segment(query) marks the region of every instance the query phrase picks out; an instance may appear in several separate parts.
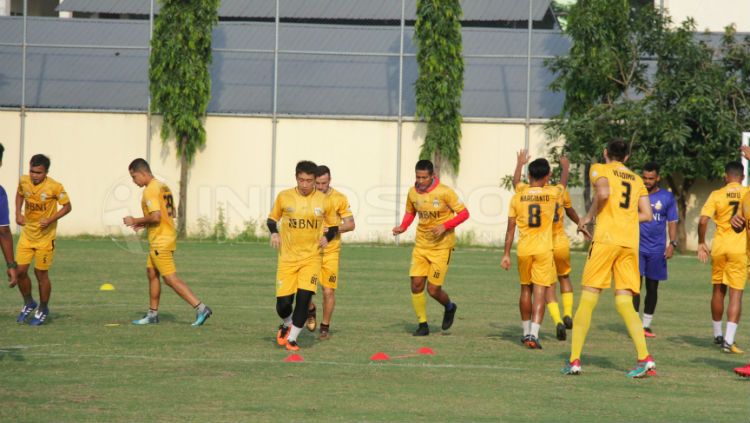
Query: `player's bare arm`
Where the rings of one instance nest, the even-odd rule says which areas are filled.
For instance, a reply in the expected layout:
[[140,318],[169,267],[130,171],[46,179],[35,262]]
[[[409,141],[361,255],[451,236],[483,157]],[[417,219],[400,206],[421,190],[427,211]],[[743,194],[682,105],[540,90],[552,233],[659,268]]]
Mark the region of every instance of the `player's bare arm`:
[[270,244],[274,249],[279,249],[281,245],[281,240],[280,235],[278,231],[278,222],[274,220],[269,218],[267,221],[267,226],[271,234],[270,239]]
[[0,246],[6,262],[9,266],[6,271],[8,278],[10,288],[16,286],[17,282],[17,274],[16,267],[11,265],[15,263],[13,247],[13,238],[9,226],[2,226],[0,229]]
[[40,219],[40,227],[43,229],[47,228],[50,225],[63,217],[68,214],[72,211],[72,206],[70,201],[62,206],[62,208],[57,211],[54,215],[48,218],[44,218]]
[[339,227],[339,233],[343,233],[353,231],[355,228],[355,221],[353,216],[351,216],[343,219]]
[[649,222],[653,220],[653,214],[650,203],[648,195],[639,197],[638,206],[638,210],[639,222]]
[[26,222],[25,221],[25,217],[22,212],[22,208],[24,200],[24,197],[18,193],[16,193],[15,207],[16,223],[20,226],[24,226]]
[[710,255],[710,250],[706,243],[706,236],[708,221],[711,219],[707,216],[700,216],[698,228],[698,233],[699,243],[697,253],[698,258],[703,264],[707,263]]
[[521,180],[522,172],[524,167],[529,161],[530,157],[527,150],[523,149],[517,153],[516,169],[515,167],[513,178],[513,187],[515,188]]
[[565,212],[567,217],[577,225],[579,224],[580,220],[580,218],[574,208],[570,207],[571,208],[565,208]]
[[567,188],[568,180],[569,180],[570,162],[567,156],[563,155],[560,159],[561,174],[560,181],[561,185]]
[[161,220],[161,215],[160,211],[153,211],[146,216],[138,218],[131,216],[127,216],[123,218],[123,222],[126,226],[131,227],[142,226],[140,227],[146,226],[152,224],[158,224]]
[[665,258],[669,259],[673,258],[675,245],[671,244],[677,240],[677,221],[671,221],[667,223],[669,240],[670,241],[667,245],[665,253]]
[[510,269],[511,263],[510,256],[510,252],[512,245],[515,233],[516,223],[516,218],[509,218],[506,233],[504,247],[504,251],[503,256],[501,262],[501,267],[506,271]]

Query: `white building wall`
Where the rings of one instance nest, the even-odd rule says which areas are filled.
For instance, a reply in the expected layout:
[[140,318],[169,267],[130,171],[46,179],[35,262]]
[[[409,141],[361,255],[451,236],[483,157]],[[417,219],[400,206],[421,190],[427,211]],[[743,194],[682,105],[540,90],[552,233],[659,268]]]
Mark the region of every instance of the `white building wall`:
[[739,32],[750,32],[750,1],[744,0],[655,0],[655,4],[658,6],[663,3],[664,7],[668,12],[676,26],[689,17],[695,18],[698,32],[702,32],[706,30],[714,32],[722,32],[727,25],[734,23]]
[[[404,123],[401,151],[401,181],[397,180],[397,123],[381,121],[306,119],[283,118],[279,121],[275,168],[276,192],[295,185],[294,166],[298,160],[309,159],[332,168],[332,185],[349,196],[357,222],[357,230],[344,236],[358,242],[393,241],[390,230],[402,218],[406,194],[414,179],[414,167],[424,135],[424,126],[410,122]],[[121,223],[122,216],[140,214],[140,190],[130,181],[127,166],[135,157],[147,158],[146,116],[141,114],[62,112],[29,112],[27,118],[23,157],[24,172],[28,171],[28,159],[35,153],[49,154],[52,162],[49,175],[65,184],[73,205],[73,212],[61,221],[58,231],[61,235],[93,234],[118,236],[129,233]],[[198,154],[191,170],[188,197],[188,230],[195,234],[199,229],[199,219],[214,225],[221,206],[231,232],[239,232],[247,221],[255,221],[263,232],[265,219],[271,207],[272,125],[269,118],[211,116],[206,120],[207,146]],[[460,170],[457,177],[445,176],[442,181],[455,188],[470,210],[472,218],[458,229],[459,236],[471,238],[475,243],[499,245],[503,238],[507,222],[507,210],[512,193],[499,187],[502,177],[513,173],[517,151],[524,146],[524,126],[520,124],[464,123]],[[12,196],[18,179],[20,122],[18,111],[0,111],[0,140],[6,147],[0,182]],[[159,137],[159,122],[157,118],[152,124],[151,165],[155,174],[170,185],[177,196],[179,186],[179,168],[172,143],[163,143]],[[716,184],[700,184],[691,200],[691,210],[688,216],[690,246],[694,246],[699,207]],[[531,130],[530,147],[533,157],[543,156],[548,147],[541,126],[536,124]],[[581,189],[572,189],[574,204],[580,215],[584,213]],[[412,227],[401,239],[412,240],[415,232]],[[574,226],[568,225],[569,233],[576,241]]]

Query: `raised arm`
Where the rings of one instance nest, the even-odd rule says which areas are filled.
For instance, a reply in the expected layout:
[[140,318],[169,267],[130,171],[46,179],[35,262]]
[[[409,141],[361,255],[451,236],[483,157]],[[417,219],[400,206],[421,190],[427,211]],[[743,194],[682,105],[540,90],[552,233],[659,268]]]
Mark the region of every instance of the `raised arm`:
[[513,185],[514,189],[520,183],[523,170],[523,168],[529,161],[530,157],[527,150],[523,149],[517,153],[517,157],[516,166],[513,177]]

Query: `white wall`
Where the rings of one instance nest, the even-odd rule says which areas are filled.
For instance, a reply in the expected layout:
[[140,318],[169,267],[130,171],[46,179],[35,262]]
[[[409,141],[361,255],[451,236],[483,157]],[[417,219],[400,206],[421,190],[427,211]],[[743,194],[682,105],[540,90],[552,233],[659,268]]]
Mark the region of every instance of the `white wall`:
[[[723,32],[725,26],[734,23],[739,32],[750,32],[750,0],[663,0],[664,7],[669,13],[675,25],[683,22],[686,18],[691,17],[695,19],[697,26],[697,30],[701,32],[708,30],[715,32]],[[657,7],[662,0],[654,0]]]
[[[283,118],[278,125],[275,171],[276,192],[295,185],[294,166],[298,160],[309,159],[332,168],[332,185],[349,196],[357,222],[357,230],[344,236],[351,241],[391,241],[390,229],[402,218],[406,194],[414,179],[414,166],[424,134],[424,126],[409,122],[403,124],[399,182],[397,152],[397,123],[381,121],[303,119]],[[23,161],[24,171],[28,171],[28,161],[32,154],[43,153],[51,157],[50,176],[62,182],[68,190],[74,211],[60,223],[58,231],[64,235],[88,233],[118,235],[130,233],[121,225],[122,216],[140,214],[140,190],[130,180],[126,166],[136,157],[148,158],[146,115],[127,114],[60,112],[30,112],[27,117]],[[199,219],[215,224],[220,206],[224,211],[231,232],[239,232],[246,221],[254,220],[262,229],[272,200],[272,126],[269,118],[211,116],[206,121],[207,145],[197,156],[189,175],[188,210],[188,230],[197,233]],[[524,126],[519,124],[464,123],[460,169],[457,178],[445,174],[442,181],[455,188],[470,210],[472,218],[458,229],[459,236],[472,237],[477,243],[499,245],[504,236],[511,193],[499,187],[502,177],[513,173],[517,151],[524,146]],[[0,140],[6,147],[4,165],[0,170],[0,182],[13,194],[18,179],[20,123],[18,111],[0,111]],[[178,194],[179,168],[172,143],[162,143],[159,137],[160,122],[155,118],[151,130],[150,162],[154,173]],[[695,230],[700,206],[716,184],[697,184],[688,217],[690,245],[695,247]],[[530,136],[530,149],[533,157],[542,157],[548,149],[541,125],[533,126]],[[580,214],[584,213],[581,189],[572,189],[574,205]],[[412,227],[401,239],[412,240],[415,232]],[[575,240],[574,226],[568,225],[569,233]]]

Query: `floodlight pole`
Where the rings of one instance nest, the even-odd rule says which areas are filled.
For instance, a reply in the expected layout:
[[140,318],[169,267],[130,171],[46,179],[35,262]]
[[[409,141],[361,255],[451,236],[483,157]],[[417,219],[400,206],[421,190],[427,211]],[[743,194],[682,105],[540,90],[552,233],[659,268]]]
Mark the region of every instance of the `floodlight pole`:
[[275,15],[275,35],[274,58],[273,92],[272,128],[271,170],[270,199],[269,208],[274,204],[276,187],[276,176],[277,136],[277,114],[278,92],[278,78],[279,56],[279,21],[280,9],[279,0],[276,0],[275,4],[276,8]]
[[[149,79],[147,100],[147,128],[146,161],[150,163],[151,159],[152,130],[151,96],[150,89],[150,76]],[[151,45],[153,37],[154,9],[154,0],[150,0],[149,27],[148,59],[148,63],[150,64],[150,60],[152,49]]]
[[[396,197],[395,220],[395,225],[399,225],[400,214],[401,176],[402,135],[403,117],[402,102],[403,104],[403,72],[404,50],[405,22],[405,0],[402,0],[401,5],[400,38],[399,67],[398,109],[397,134],[397,146],[396,169]],[[399,246],[399,236],[395,236],[395,244]]]
[[22,73],[21,96],[20,119],[19,161],[19,167],[18,171],[19,181],[23,174],[24,156],[25,132],[26,110],[26,78],[27,56],[27,28],[28,6],[28,0],[23,0],[23,28],[22,51]]
[[528,152],[530,144],[530,110],[531,70],[532,32],[533,22],[532,18],[533,8],[533,0],[529,0],[528,29],[527,56],[527,70],[526,93],[525,131],[525,138],[524,147]]

